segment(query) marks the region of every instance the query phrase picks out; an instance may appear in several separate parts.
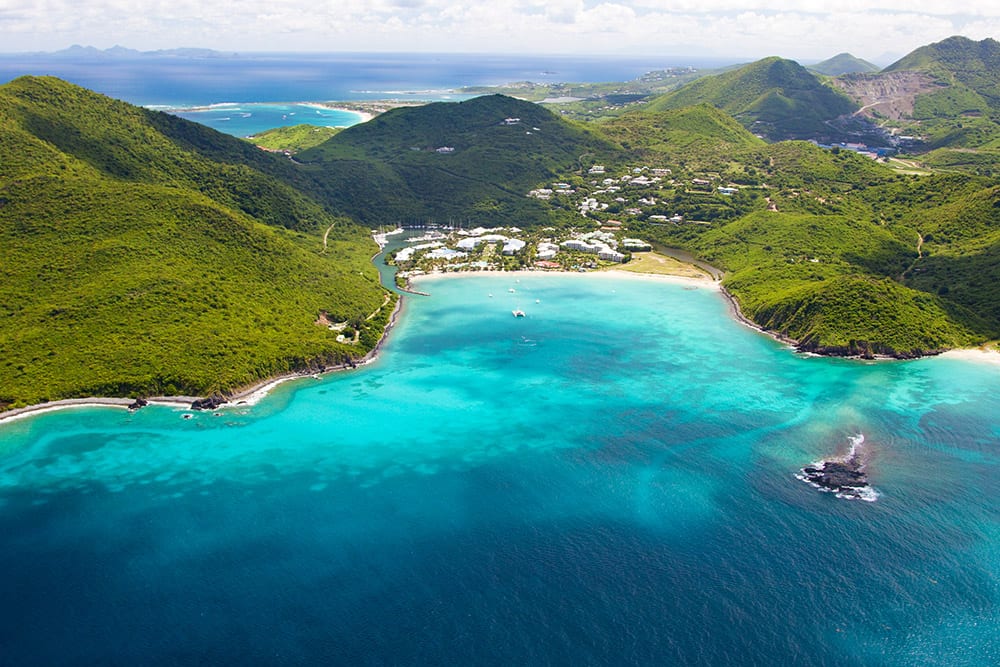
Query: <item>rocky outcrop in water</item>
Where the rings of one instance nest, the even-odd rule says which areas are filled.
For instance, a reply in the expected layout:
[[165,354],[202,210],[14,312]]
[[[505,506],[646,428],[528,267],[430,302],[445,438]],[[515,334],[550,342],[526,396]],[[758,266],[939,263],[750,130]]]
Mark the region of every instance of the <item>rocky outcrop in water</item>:
[[865,470],[865,457],[862,448],[864,437],[860,435],[851,438],[850,450],[847,455],[841,458],[832,458],[802,468],[798,477],[821,491],[833,493],[839,498],[854,500],[858,499],[873,502],[879,495],[869,484]]
[[191,407],[192,410],[213,410],[226,403],[227,399],[223,396],[217,394],[212,396],[198,399],[192,402]]
[[148,401],[141,397],[137,397],[134,402],[128,405],[128,411],[135,411],[139,409],[148,405]]
[[802,472],[806,480],[823,489],[831,492],[853,494],[868,486],[867,477],[863,471],[853,465],[839,461],[823,461],[816,467],[808,466],[803,468]]

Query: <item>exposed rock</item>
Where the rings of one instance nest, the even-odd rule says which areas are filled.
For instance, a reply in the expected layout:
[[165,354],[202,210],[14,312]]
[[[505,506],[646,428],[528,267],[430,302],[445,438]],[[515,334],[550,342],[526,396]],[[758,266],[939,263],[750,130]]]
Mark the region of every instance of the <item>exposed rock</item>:
[[852,438],[849,452],[845,457],[825,460],[819,463],[803,467],[797,477],[822,491],[836,494],[838,498],[874,501],[879,495],[869,484],[867,476],[864,471],[865,463],[861,447],[864,442],[864,437],[859,435]]
[[198,399],[192,402],[191,407],[192,410],[213,410],[227,402],[227,399],[221,395],[216,394],[212,396]]
[[833,79],[831,83],[853,99],[862,107],[857,113],[875,117],[879,115],[898,121],[912,117],[915,99],[919,95],[929,93],[941,87],[927,73],[912,71],[895,71],[891,72],[868,74],[850,74]]
[[794,344],[797,351],[825,356],[829,356],[868,359],[893,359],[906,360],[941,354],[944,349],[915,349],[899,351],[887,346],[865,341],[851,341],[849,345],[841,346],[819,345],[812,341],[800,341]]
[[128,410],[135,411],[139,409],[148,405],[148,401],[141,397],[137,397],[135,401],[128,406]]
[[846,463],[838,461],[824,461],[818,467],[806,466],[802,470],[808,480],[832,491],[839,491],[845,487],[859,488],[867,485],[867,477],[864,472]]

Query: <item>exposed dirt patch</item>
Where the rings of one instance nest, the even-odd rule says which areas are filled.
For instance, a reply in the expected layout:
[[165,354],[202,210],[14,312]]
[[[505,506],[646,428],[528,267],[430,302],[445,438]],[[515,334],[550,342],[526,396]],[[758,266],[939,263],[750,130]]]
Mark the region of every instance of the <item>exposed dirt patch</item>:
[[912,117],[915,99],[918,95],[936,90],[939,86],[935,83],[934,79],[925,73],[909,71],[900,71],[877,74],[852,74],[834,79],[832,83],[861,105],[861,109],[855,113],[872,117],[880,116],[894,120],[902,120]]

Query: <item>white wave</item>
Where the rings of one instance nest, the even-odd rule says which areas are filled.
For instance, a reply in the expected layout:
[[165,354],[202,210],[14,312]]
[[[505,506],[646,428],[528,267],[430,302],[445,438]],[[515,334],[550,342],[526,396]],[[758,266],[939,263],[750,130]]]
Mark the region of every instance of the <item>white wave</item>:
[[865,437],[862,432],[857,434],[857,435],[849,437],[850,446],[847,458],[854,458],[858,454],[858,450],[865,441]]

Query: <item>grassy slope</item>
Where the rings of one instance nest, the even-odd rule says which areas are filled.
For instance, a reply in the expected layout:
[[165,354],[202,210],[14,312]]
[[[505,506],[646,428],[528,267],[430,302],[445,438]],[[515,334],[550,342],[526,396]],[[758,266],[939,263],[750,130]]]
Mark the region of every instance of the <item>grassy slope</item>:
[[617,118],[603,123],[599,126],[602,133],[631,152],[647,158],[664,155],[680,161],[692,168],[716,169],[728,159],[748,149],[763,146],[764,142],[753,135],[726,113],[708,104],[700,104],[695,106],[658,112],[643,110],[626,113]]
[[661,111],[707,103],[724,110],[753,132],[776,139],[800,137],[818,137],[829,131],[824,122],[853,111],[855,106],[848,98],[822,83],[810,72],[793,61],[771,57],[750,64],[736,70],[702,78],[650,102],[648,110]]
[[261,132],[248,139],[250,143],[269,150],[278,151],[287,151],[295,153],[315,147],[336,135],[341,128],[318,126],[304,124],[287,127],[275,128]]
[[960,198],[948,200],[919,212],[908,212],[904,220],[924,236],[923,255],[906,278],[907,285],[941,296],[976,313],[986,321],[994,323],[1000,322],[1000,186],[982,188],[956,183],[961,178],[952,178],[947,185],[956,189],[962,186],[966,193]]
[[[359,356],[375,342],[369,334],[361,347],[338,344],[333,333],[313,324],[321,310],[360,321],[382,303],[383,291],[367,258],[371,248],[365,230],[334,218],[292,188],[249,167],[216,163],[179,148],[148,124],[146,112],[53,80],[25,79],[0,87],[0,243],[5,250],[0,265],[0,405],[14,406],[72,396],[210,392],[231,389],[281,371]],[[322,253],[322,231],[336,222],[327,253]]]

